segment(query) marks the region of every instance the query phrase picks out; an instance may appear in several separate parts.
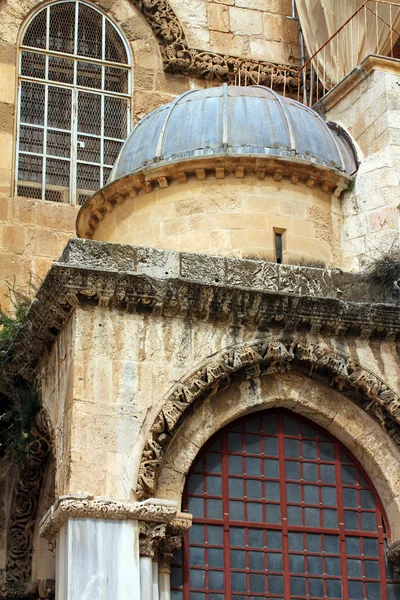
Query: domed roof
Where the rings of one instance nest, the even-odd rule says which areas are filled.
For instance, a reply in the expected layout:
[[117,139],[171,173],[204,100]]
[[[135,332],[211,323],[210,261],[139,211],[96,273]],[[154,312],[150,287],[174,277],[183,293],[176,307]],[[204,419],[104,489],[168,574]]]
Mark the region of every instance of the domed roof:
[[281,158],[307,162],[350,174],[357,170],[353,151],[346,137],[337,130],[332,130],[315,111],[289,98],[282,97],[269,88],[261,86],[238,87],[225,85],[206,89],[195,89],[186,92],[170,103],[162,106],[145,116],[134,128],[124,145],[110,175],[108,184],[129,174],[203,157],[246,156]]

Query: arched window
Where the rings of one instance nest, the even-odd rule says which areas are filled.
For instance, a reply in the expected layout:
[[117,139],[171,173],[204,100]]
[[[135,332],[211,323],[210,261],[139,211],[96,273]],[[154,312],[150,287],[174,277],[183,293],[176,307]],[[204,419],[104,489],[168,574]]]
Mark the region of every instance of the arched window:
[[172,600],[255,600],[260,598],[293,600],[297,599],[396,600],[400,589],[387,579],[384,554],[387,536],[380,501],[365,473],[343,446],[331,436],[306,420],[282,409],[252,415],[235,422],[219,432],[200,453],[188,476],[184,497],[184,507],[194,515],[193,526],[185,537],[182,552],[176,556],[172,569]]
[[81,204],[95,191],[105,184],[113,164],[128,133],[131,78],[129,66],[130,60],[127,45],[113,23],[95,8],[81,1],[67,0],[51,4],[37,12],[29,22],[23,35],[19,58],[19,109],[16,172],[16,195],[52,201]]

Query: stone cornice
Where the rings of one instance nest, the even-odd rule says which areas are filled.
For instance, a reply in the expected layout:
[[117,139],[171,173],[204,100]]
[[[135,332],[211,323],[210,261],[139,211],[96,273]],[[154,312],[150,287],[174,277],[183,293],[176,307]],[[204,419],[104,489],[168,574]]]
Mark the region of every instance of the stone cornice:
[[113,308],[133,313],[225,323],[235,326],[247,325],[261,331],[283,330],[293,333],[299,329],[316,333],[320,331],[335,335],[367,338],[377,336],[393,341],[400,333],[400,318],[399,298],[389,296],[361,276],[339,271],[277,264],[263,261],[218,257],[74,239],[69,242],[59,262],[52,265],[28,312],[26,325],[21,330],[8,354],[7,371],[12,374],[19,374],[27,378],[33,376],[46,351],[61,330],[72,311],[78,304]]
[[47,512],[41,521],[39,529],[40,535],[45,538],[51,540],[69,518],[96,518],[118,520],[138,520],[146,522],[167,524],[173,520],[172,527],[176,527],[175,523],[180,519],[177,510],[177,502],[151,498],[142,502],[126,502],[104,497],[95,497],[87,495],[74,494],[59,497],[56,502]]
[[265,85],[284,92],[288,91],[293,94],[297,89],[299,77],[300,66],[277,64],[272,62],[247,59],[240,57],[191,48],[189,46],[182,26],[177,16],[167,0],[132,0],[146,19],[159,43],[165,71],[203,79],[222,81],[244,85]]

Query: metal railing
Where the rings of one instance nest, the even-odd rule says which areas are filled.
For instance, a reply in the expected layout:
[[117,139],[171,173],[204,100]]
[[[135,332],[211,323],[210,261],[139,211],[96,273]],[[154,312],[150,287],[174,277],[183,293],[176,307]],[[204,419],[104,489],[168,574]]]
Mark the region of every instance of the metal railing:
[[298,84],[298,101],[310,106],[316,102],[345,77],[370,54],[374,54],[394,57],[394,47],[400,36],[400,1],[378,0],[366,0],[330,38],[306,61],[300,70]]

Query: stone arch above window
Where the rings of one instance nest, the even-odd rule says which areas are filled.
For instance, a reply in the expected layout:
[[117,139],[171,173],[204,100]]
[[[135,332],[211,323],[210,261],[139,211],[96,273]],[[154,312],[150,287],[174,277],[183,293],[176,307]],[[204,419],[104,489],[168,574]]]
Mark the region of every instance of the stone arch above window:
[[105,183],[130,127],[131,77],[129,48],[121,33],[110,19],[93,6],[80,0],[63,0],[43,7],[31,16],[21,36],[19,60],[18,132],[15,191],[16,195],[56,202],[81,204]]
[[208,597],[214,600],[251,598],[312,598],[369,599],[398,597],[398,583],[389,580],[396,577],[392,570],[386,579],[385,550],[390,533],[386,527],[383,507],[371,481],[356,460],[340,442],[326,431],[302,417],[287,410],[273,409],[249,414],[232,422],[214,435],[200,451],[187,477],[182,507],[193,515],[193,527],[184,537],[183,552],[177,553],[172,568],[172,596],[173,600]]

